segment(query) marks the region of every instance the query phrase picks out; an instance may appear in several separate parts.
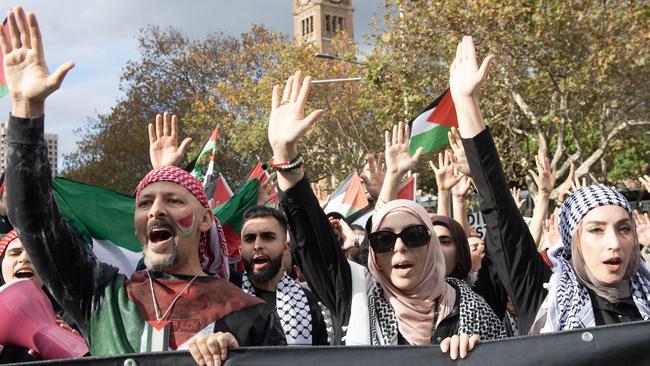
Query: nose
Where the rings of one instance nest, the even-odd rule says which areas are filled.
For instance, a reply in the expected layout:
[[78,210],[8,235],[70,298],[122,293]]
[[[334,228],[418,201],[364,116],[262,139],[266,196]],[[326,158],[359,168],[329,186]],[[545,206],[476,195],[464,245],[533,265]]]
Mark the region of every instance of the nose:
[[149,210],[148,216],[150,219],[162,217],[166,215],[163,204],[162,205],[162,200],[155,198]]
[[620,235],[615,228],[609,228],[607,231],[606,238],[607,248],[614,251],[621,250],[622,246]]
[[29,263],[31,262],[28,256],[26,251],[24,250],[23,250],[18,259],[18,262],[21,263]]
[[402,239],[398,237],[396,240],[394,248],[394,252],[402,252],[400,253],[406,252],[407,248]]

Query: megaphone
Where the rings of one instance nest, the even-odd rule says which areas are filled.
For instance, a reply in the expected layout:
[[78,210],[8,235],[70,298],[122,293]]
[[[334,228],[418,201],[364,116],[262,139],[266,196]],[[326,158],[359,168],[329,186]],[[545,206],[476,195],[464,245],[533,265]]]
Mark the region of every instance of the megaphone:
[[31,349],[35,351],[45,360],[81,357],[88,353],[88,348],[83,338],[61,327],[57,324],[55,315],[50,301],[44,292],[28,279],[24,279],[0,286],[0,344],[17,346]]

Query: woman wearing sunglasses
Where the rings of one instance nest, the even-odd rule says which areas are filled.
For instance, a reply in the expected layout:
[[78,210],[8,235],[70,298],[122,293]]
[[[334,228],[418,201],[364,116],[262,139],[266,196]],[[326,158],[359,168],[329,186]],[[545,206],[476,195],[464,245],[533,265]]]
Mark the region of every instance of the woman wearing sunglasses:
[[[368,263],[370,274],[361,267],[347,261],[313,192],[302,168],[303,160],[297,151],[297,143],[324,111],[317,110],[305,117],[304,110],[311,83],[309,76],[304,81],[298,72],[287,81],[282,99],[278,87],[275,88],[268,131],[270,144],[274,154],[272,164],[278,167],[278,185],[281,190],[280,196],[297,246],[297,251],[306,280],[313,292],[332,313],[332,325],[330,332],[333,344],[416,345],[440,343],[443,351],[449,351],[451,358],[465,357],[479,339],[491,339],[503,337],[505,333],[499,321],[482,299],[462,284],[445,282],[445,265],[443,254],[427,212],[420,206],[411,201],[397,200],[384,205],[373,215]],[[408,126],[401,126],[398,133],[397,125],[394,130],[395,139],[399,133],[398,150],[408,152]],[[411,161],[395,160],[400,166],[389,166],[391,178],[393,170],[402,176]],[[391,197],[397,195],[391,188]]]
[[483,121],[476,96],[487,75],[491,55],[478,68],[472,37],[464,37],[458,48],[450,73],[450,88],[457,112],[460,131],[474,181],[480,195],[482,212],[488,228],[487,253],[493,260],[500,280],[517,311],[520,333],[542,333],[643,320],[650,320],[650,272],[640,258],[638,241],[628,201],[618,192],[602,185],[593,185],[577,190],[561,205],[559,226],[563,245],[551,249],[548,254],[553,269],[545,264],[527,227],[508,190],[507,183],[492,136]]

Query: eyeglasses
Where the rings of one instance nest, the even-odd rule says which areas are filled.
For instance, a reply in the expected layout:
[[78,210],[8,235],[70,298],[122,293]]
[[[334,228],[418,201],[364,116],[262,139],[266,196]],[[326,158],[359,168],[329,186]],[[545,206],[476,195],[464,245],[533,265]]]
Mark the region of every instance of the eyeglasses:
[[397,238],[400,238],[407,248],[415,248],[427,245],[430,239],[430,233],[426,225],[420,224],[418,225],[412,225],[405,228],[398,234],[387,230],[377,231],[369,235],[370,244],[373,250],[377,253],[384,253],[392,251],[394,248]]

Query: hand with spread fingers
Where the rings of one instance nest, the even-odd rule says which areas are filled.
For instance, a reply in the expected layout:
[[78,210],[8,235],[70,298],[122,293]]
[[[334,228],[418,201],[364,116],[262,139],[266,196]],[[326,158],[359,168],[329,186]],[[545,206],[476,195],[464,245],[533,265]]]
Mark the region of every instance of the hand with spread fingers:
[[439,192],[443,191],[448,192],[459,182],[463,175],[456,172],[452,164],[452,155],[450,151],[446,150],[438,154],[438,167],[431,161],[429,161],[430,168],[434,171]]
[[643,184],[644,187],[647,192],[650,192],[650,175],[645,175],[641,177],[639,177],[639,181]]
[[524,202],[525,202],[525,199],[520,198],[521,191],[520,189],[516,187],[512,187],[511,189],[510,187],[510,192],[515,202],[518,209],[521,210],[522,207]]
[[373,199],[377,200],[385,177],[386,171],[386,166],[383,153],[379,153],[376,160],[372,154],[368,154],[366,158],[368,165],[369,173],[368,175],[362,174],[360,176],[362,182],[365,186],[367,191]]
[[192,356],[198,365],[217,366],[221,365],[226,359],[228,355],[228,349],[235,349],[240,346],[234,336],[230,333],[217,332],[194,339],[189,344],[189,350]]
[[7,23],[9,32],[3,28],[3,35],[0,39],[0,44],[3,53],[4,75],[12,102],[12,116],[24,118],[44,115],[44,102],[47,97],[59,88],[68,71],[75,66],[72,62],[63,63],[54,73],[50,73],[49,69],[45,60],[41,33],[36,17],[33,13],[26,14],[20,6],[7,12]]
[[451,337],[446,338],[441,342],[440,347],[443,353],[449,352],[450,357],[453,361],[459,358],[463,359],[466,358],[470,351],[479,343],[480,339],[479,335],[470,335],[464,334],[462,335],[455,335]]
[[384,156],[386,164],[386,175],[400,175],[400,178],[410,170],[414,168],[423,150],[423,147],[418,148],[412,157],[409,152],[409,146],[410,130],[408,124],[400,122],[399,124],[393,126],[392,136],[387,130],[385,133],[385,149]]
[[178,120],[176,115],[172,115],[165,111],[163,115],[159,114],[156,115],[155,125],[150,123],[148,126],[150,159],[153,170],[162,166],[178,166],[185,156],[188,147],[192,138],[185,138],[179,146],[178,143]]
[[423,150],[423,147],[418,148],[412,157],[409,152],[409,125],[401,122],[393,127],[392,135],[387,130],[385,133],[385,150],[384,154],[386,166],[386,173],[378,199],[374,209],[377,209],[386,203],[397,198],[397,195],[402,178],[407,172],[415,167]]
[[638,243],[646,247],[650,247],[650,218],[648,213],[640,214],[637,209],[633,211],[633,216],[635,223],[637,235]]
[[467,176],[471,176],[469,165],[465,151],[461,141],[459,133],[457,128],[452,127],[448,134],[448,138],[452,152],[453,150],[452,161],[453,167],[459,172]]
[[[324,110],[315,110],[305,117],[305,109],[311,86],[311,76],[306,76],[303,81],[302,72],[297,71],[293,76],[289,77],[285,85],[284,92],[280,95],[280,88],[277,84],[273,89],[272,100],[272,108],[268,128],[268,137],[273,153],[273,164],[287,164],[296,158],[298,154],[297,147],[298,142],[316,122],[324,112]],[[304,172],[302,168],[293,170],[289,174],[278,172],[278,184],[281,190],[285,190],[291,187],[304,176]]]
[[539,251],[552,248],[555,246],[562,244],[561,234],[559,230],[559,224],[558,226],[559,218],[559,209],[556,209],[555,211],[548,219],[544,220],[544,223],[542,227],[542,231],[543,231],[541,240],[538,246]]

